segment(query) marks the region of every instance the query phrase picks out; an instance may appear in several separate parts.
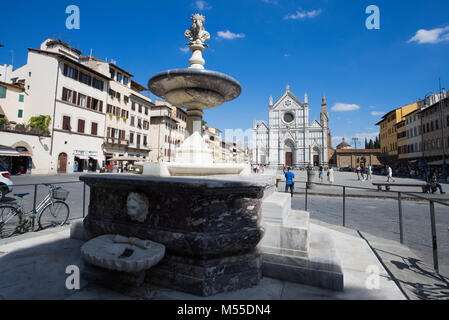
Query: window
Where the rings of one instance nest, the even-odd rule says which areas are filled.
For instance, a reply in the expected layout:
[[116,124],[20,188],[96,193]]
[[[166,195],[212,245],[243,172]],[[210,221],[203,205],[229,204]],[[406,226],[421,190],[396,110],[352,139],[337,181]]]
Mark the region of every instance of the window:
[[124,100],[125,104],[128,104],[129,102],[129,97],[128,96],[124,96]]
[[91,134],[93,135],[97,135],[98,133],[98,124],[94,122],[92,122],[91,129]]
[[130,133],[130,144],[133,144],[134,142],[134,133]]
[[81,94],[79,94],[78,99],[78,105],[82,107],[86,107],[87,99],[87,97],[85,95]]
[[143,145],[146,146],[147,146],[147,136],[144,136],[143,139]]
[[138,112],[141,113],[142,113],[142,105],[139,104]]
[[132,103],[131,107],[132,111],[135,111],[136,109],[135,103],[133,100]]
[[113,106],[108,104],[107,106],[106,113],[111,114],[113,114],[114,110],[113,112]]
[[121,73],[117,73],[117,80],[118,82],[122,82],[122,74]]
[[83,120],[79,119],[78,122],[78,133],[84,133],[85,127],[85,120]]
[[145,115],[148,115],[149,113],[148,108],[145,108]]
[[24,102],[24,96],[25,95],[21,94],[19,96],[19,102]]
[[23,118],[23,110],[19,109],[18,112],[18,118]]
[[6,98],[6,91],[7,91],[6,87],[0,86],[0,98]]
[[67,116],[63,116],[63,123],[62,128],[63,130],[67,130],[70,131],[71,129],[70,122],[71,118]]
[[110,70],[111,78],[114,79],[115,77],[115,70],[111,69]]
[[127,85],[129,81],[129,78],[125,76],[124,75],[123,81],[124,85]]
[[131,116],[131,121],[130,125],[133,126],[135,126],[135,116]]
[[438,130],[439,128],[439,124],[437,119],[435,122],[435,129]]

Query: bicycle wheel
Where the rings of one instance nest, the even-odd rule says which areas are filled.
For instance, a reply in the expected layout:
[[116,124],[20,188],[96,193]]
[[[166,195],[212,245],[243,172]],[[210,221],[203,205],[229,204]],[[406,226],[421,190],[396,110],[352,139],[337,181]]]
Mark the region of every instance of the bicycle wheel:
[[6,238],[11,236],[19,230],[22,223],[22,214],[18,211],[16,207],[9,205],[0,205],[0,238]]
[[39,216],[38,223],[40,229],[44,229],[52,227],[63,226],[67,221],[70,213],[69,206],[65,202],[61,201],[56,201],[52,203],[54,204],[49,204],[44,208]]

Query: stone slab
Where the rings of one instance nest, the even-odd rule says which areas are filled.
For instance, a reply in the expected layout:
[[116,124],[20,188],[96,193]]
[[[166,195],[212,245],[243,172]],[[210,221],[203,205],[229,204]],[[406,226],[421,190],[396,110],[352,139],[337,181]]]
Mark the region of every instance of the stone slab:
[[264,221],[278,222],[282,222],[286,219],[291,208],[291,194],[275,192],[268,197],[263,200],[262,205],[262,216]]
[[344,279],[340,261],[337,255],[335,246],[331,237],[324,233],[320,232],[313,232],[310,237],[310,248],[308,257],[304,257],[288,255],[280,248],[277,253],[272,250],[267,250],[263,247],[261,248],[263,253],[263,261],[262,268],[264,276],[286,281],[304,284],[337,291],[344,291]]

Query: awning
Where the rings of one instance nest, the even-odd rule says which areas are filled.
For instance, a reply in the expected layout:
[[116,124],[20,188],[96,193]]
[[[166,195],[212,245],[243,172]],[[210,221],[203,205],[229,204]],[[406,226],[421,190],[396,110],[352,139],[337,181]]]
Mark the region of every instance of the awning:
[[75,156],[75,158],[77,158],[81,160],[88,160],[88,157],[84,156]]
[[144,161],[146,160],[141,158],[135,157],[115,157],[109,160],[114,161]]
[[[439,160],[435,161],[428,163],[428,165],[435,166],[439,165],[443,165],[443,160]],[[447,160],[446,159],[446,164],[449,164],[449,161]]]

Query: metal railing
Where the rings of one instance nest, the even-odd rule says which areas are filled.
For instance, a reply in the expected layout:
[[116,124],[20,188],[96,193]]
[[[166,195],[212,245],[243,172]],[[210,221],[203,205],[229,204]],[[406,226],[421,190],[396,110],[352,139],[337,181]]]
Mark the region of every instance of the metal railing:
[[[399,191],[388,191],[390,192],[397,193],[399,224],[400,243],[404,244],[404,228],[402,204],[403,198],[403,194],[413,198],[429,202],[429,206],[432,238],[433,262],[435,271],[439,272],[438,254],[438,250],[436,230],[435,207],[435,203],[449,207],[449,203],[407,192]],[[343,199],[342,204],[343,208],[342,221],[342,226],[346,228],[346,199],[352,195],[347,196],[347,189],[353,189],[375,191],[377,192],[377,189],[372,188],[351,186],[334,184],[321,184],[318,182],[294,181],[295,184],[305,184],[305,211],[308,211],[308,199],[309,195],[308,186],[311,184],[322,187],[337,187],[342,188],[342,197]]]
[[[66,182],[54,182],[42,183],[20,184],[14,184],[14,190],[11,194],[18,193],[17,189],[24,187],[32,187],[33,191],[28,193],[32,193],[33,200],[32,201],[32,206],[33,212],[36,212],[37,205],[38,199],[38,187],[48,185],[65,185],[76,184],[83,185],[82,196],[83,197],[82,201],[83,205],[82,210],[82,218],[86,218],[86,184],[81,181],[70,181]],[[70,209],[70,213],[68,221],[76,220],[81,218],[77,213],[76,217],[73,213],[72,206],[68,203]],[[31,228],[30,230],[31,232],[35,231],[35,218],[33,215]],[[15,203],[16,199],[14,197],[14,201],[8,201],[0,202],[2,204]],[[72,194],[73,197],[73,192],[70,192],[69,196],[65,202],[68,202]],[[9,195],[6,196],[9,198]]]

